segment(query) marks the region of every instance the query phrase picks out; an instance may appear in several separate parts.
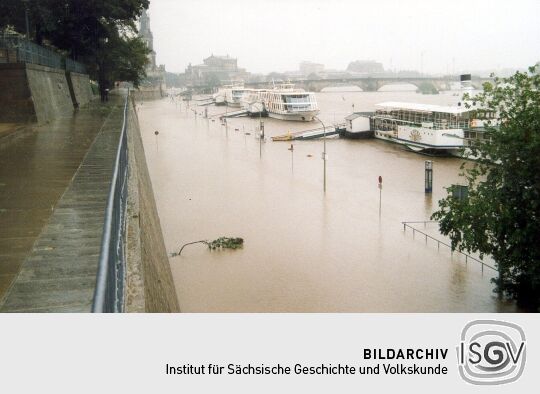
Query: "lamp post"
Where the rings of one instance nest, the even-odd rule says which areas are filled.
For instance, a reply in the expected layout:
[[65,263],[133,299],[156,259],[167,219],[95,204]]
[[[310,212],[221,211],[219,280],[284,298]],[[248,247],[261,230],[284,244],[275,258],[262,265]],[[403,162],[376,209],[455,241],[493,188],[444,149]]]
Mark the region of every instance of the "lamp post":
[[319,122],[320,122],[323,127],[323,152],[322,156],[323,162],[323,192],[326,193],[326,159],[327,161],[326,152],[326,128],[324,124],[319,118],[315,116],[314,119],[315,119]]
[[23,2],[25,10],[25,15],[26,33],[26,37],[29,41],[30,40],[29,25],[28,6],[28,1],[30,0],[20,0]]
[[290,152],[291,150],[291,171],[293,174],[294,170],[294,146],[292,143],[288,149]]
[[265,139],[264,124],[264,123],[261,119],[260,122],[259,142],[260,152],[260,158],[262,158],[262,143],[263,143]]

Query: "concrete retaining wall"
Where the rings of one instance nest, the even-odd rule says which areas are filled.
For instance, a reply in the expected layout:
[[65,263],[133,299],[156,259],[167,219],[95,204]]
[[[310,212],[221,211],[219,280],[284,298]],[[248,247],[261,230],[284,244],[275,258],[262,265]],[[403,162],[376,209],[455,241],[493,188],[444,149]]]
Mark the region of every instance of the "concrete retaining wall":
[[50,68],[48,67],[30,64],[26,64],[26,73],[30,90],[32,94],[32,98],[38,123],[45,123],[59,117],[72,115],[74,109],[68,84],[64,70]]
[[69,72],[67,75],[67,82],[71,85],[73,94],[73,103],[74,107],[78,108],[86,104],[94,98],[90,84],[89,76],[85,74],[81,74],[73,72]]
[[37,122],[37,117],[34,106],[26,72],[25,64],[13,63],[7,64],[0,64],[0,122],[11,123],[18,123]]
[[76,73],[67,73],[63,70],[51,68],[39,65],[20,63],[0,64],[0,122],[11,123],[46,123],[56,118],[71,115],[76,105],[81,106],[89,102],[93,97],[88,76]]
[[142,86],[132,92],[132,96],[137,100],[149,100],[160,99],[165,96],[165,84],[160,84],[158,85],[146,86]]
[[168,258],[162,234],[161,227],[153,192],[152,185],[148,171],[138,121],[133,102],[130,102],[128,125],[128,154],[129,164],[127,230],[127,269],[126,312],[176,312],[180,311]]

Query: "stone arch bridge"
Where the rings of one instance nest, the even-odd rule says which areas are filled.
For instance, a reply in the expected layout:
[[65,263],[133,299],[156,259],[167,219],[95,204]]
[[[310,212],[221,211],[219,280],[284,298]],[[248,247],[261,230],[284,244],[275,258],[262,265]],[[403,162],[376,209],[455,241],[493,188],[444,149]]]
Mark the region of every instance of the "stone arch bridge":
[[[450,89],[452,83],[459,83],[459,76],[454,77],[413,77],[409,78],[405,77],[369,77],[320,79],[312,79],[292,80],[296,87],[302,88],[308,91],[318,92],[327,87],[352,86],[357,86],[364,91],[376,91],[385,85],[400,84],[408,83],[419,87],[424,83],[428,83],[435,87],[438,91]],[[493,80],[489,78],[473,78],[471,82],[473,87],[480,89],[483,83],[489,81]],[[262,88],[269,86],[269,82],[258,82],[256,83],[246,83],[245,87]]]

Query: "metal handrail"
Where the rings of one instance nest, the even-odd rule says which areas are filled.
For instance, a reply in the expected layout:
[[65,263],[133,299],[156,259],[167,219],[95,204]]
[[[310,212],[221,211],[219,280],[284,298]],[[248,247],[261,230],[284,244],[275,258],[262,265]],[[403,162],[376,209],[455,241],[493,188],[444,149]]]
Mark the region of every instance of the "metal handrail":
[[5,34],[0,34],[0,48],[9,49],[16,52],[16,61],[41,65],[53,68],[64,69],[67,71],[77,72],[83,74],[87,73],[86,68],[83,64],[63,55],[51,49],[39,45],[17,34],[3,33]]
[[482,272],[483,274],[484,270],[484,266],[489,268],[495,271],[498,271],[498,269],[490,265],[485,263],[481,260],[459,250],[457,250],[452,246],[446,243],[435,238],[434,237],[423,232],[410,225],[409,223],[424,223],[424,227],[426,223],[439,223],[436,221],[408,221],[406,222],[402,222],[403,226],[403,230],[406,231],[407,226],[408,227],[413,230],[413,239],[416,232],[418,232],[424,236],[427,244],[428,238],[433,240],[437,242],[438,250],[441,244],[450,248],[452,253],[457,252],[465,256],[465,261],[467,264],[469,259],[477,262],[481,264]]
[[129,90],[128,91],[124,106],[123,123],[121,131],[105,213],[100,255],[92,308],[92,312],[100,313],[105,312],[123,312],[124,306],[125,260],[124,246],[125,242],[125,219],[127,191],[128,157],[127,137]]

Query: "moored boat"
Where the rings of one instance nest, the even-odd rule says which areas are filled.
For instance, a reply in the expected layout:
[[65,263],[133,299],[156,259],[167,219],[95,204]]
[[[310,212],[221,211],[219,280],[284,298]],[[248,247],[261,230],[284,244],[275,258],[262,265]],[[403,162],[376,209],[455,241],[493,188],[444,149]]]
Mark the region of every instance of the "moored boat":
[[461,155],[468,143],[466,135],[470,135],[470,130],[481,129],[484,120],[480,118],[480,112],[485,120],[491,117],[489,113],[473,108],[467,108],[463,106],[447,106],[400,102],[384,102],[376,106],[377,110],[371,118],[371,128],[376,138],[401,144],[416,152],[431,154],[443,154]]
[[259,98],[255,102],[261,103],[270,117],[283,120],[294,121],[303,121],[307,122],[312,121],[319,111],[316,99],[314,93],[304,91],[300,89],[295,89],[293,84],[289,83],[276,85],[273,89],[263,89],[251,91]]

